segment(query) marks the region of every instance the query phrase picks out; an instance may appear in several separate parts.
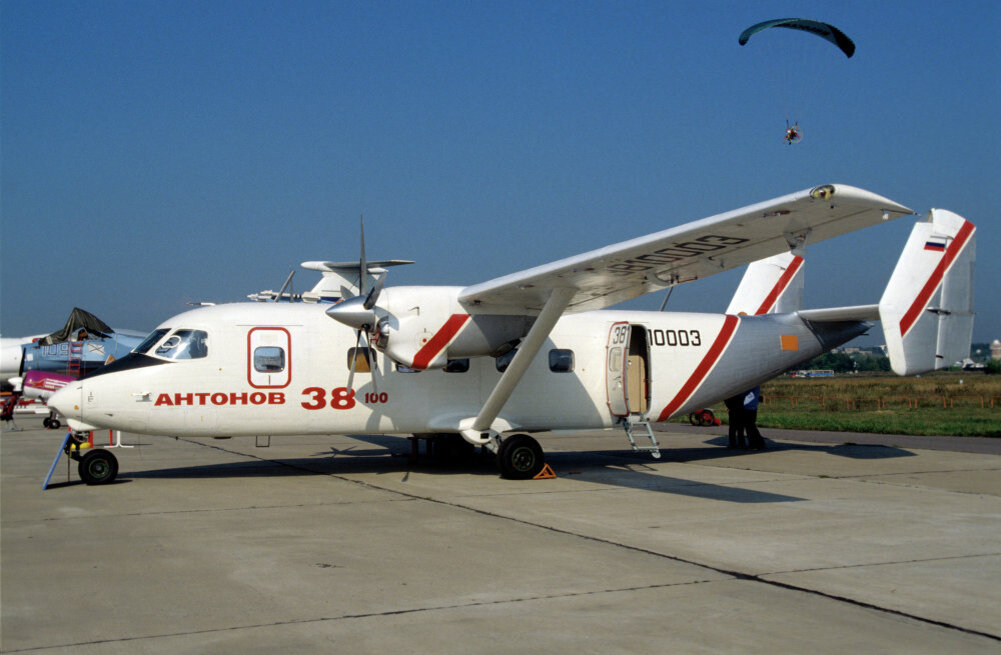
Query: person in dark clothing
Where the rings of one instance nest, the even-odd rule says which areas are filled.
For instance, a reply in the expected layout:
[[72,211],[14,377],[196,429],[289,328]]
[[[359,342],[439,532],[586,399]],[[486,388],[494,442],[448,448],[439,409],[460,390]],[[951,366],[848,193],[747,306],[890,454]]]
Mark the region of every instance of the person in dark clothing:
[[741,422],[741,426],[746,433],[747,447],[753,450],[763,450],[766,444],[756,426],[756,420],[757,410],[761,397],[760,387],[756,386],[745,394],[742,400],[743,415]]
[[727,398],[724,402],[728,412],[728,448],[745,448],[744,416],[743,399],[746,394],[741,393],[731,397]]

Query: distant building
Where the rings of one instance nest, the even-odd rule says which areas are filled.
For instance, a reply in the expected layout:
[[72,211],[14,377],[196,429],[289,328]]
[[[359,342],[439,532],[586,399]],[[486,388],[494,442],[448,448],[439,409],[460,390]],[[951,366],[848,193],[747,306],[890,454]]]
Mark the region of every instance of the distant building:
[[996,339],[990,344],[991,358],[993,360],[1001,360],[1001,340]]

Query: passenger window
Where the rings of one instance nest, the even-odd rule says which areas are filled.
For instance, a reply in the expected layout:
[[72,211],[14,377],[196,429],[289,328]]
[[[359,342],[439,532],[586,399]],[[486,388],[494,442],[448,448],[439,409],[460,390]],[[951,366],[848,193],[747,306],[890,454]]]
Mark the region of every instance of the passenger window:
[[571,372],[574,370],[574,354],[572,350],[564,349],[553,349],[549,351],[549,367],[551,371],[560,373]]
[[622,347],[613,347],[609,352],[608,370],[613,372],[621,370],[622,360]]
[[164,341],[154,352],[158,356],[175,360],[203,358],[207,356],[207,333],[201,330],[179,329]]
[[284,371],[285,367],[285,351],[279,347],[266,346],[256,348],[253,356],[254,367],[257,372],[266,373],[278,373]]
[[470,365],[468,357],[461,359],[452,359],[448,360],[444,370],[449,373],[461,373],[468,372]]
[[517,348],[515,348],[500,356],[495,359],[496,367],[499,372],[504,372],[510,364],[517,352]]
[[349,371],[353,369],[356,373],[367,373],[371,372],[370,360],[375,354],[370,352],[370,348],[361,347],[359,348],[348,348],[347,367]]

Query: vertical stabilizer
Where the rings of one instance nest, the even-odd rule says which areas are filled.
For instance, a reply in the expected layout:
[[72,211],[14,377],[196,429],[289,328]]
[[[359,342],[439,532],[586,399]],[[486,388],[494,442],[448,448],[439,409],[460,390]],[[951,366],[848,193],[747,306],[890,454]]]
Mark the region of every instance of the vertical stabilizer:
[[803,272],[803,257],[787,252],[750,263],[726,312],[728,314],[739,314],[756,315],[772,313],[787,313],[801,310],[804,281]]
[[947,367],[969,356],[973,322],[973,269],[975,257],[975,226],[957,214],[946,210],[932,209],[927,220],[915,225],[879,304],[879,311],[892,369],[899,375],[911,375]]

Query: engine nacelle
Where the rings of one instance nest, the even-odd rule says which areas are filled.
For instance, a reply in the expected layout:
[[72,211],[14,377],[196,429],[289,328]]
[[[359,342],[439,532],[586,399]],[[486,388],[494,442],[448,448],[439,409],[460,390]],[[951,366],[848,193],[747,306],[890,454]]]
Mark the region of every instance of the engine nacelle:
[[384,290],[375,309],[378,320],[373,341],[375,345],[392,359],[402,365],[419,370],[444,367],[450,359],[500,355],[527,333],[533,319],[522,315],[471,314],[456,299],[463,287],[423,287],[392,287]]

